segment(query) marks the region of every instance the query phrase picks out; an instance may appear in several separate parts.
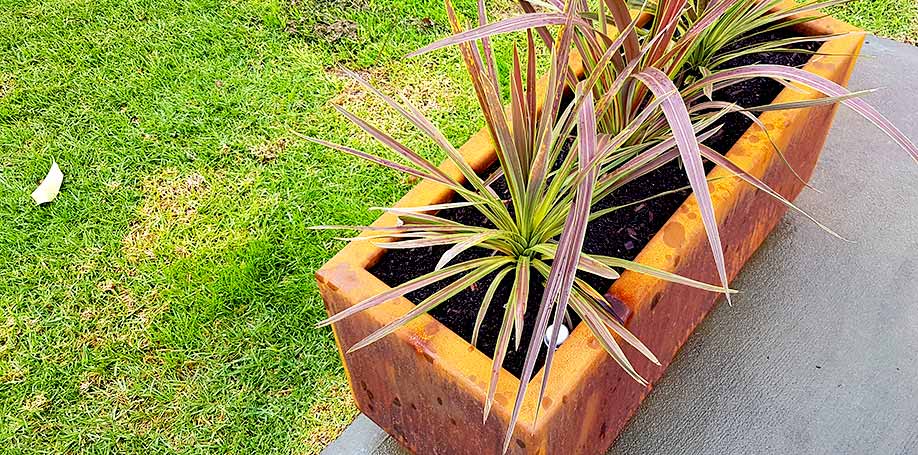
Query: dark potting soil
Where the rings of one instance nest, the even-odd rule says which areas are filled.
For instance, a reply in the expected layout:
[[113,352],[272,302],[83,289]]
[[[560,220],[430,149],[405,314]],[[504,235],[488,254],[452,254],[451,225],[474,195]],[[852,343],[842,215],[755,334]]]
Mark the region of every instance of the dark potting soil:
[[[589,223],[583,248],[585,252],[632,260],[691,193],[687,190],[657,198],[608,214]],[[369,271],[391,287],[432,271],[436,263],[449,246],[388,251]],[[687,186],[688,182],[679,162],[672,162],[626,185],[593,207],[594,211],[638,201],[660,193]],[[467,341],[471,340],[475,320],[485,293],[493,278],[493,274],[430,311],[431,315]],[[734,102],[742,106],[756,106],[768,103],[775,98],[784,86],[769,79],[758,78],[731,86],[713,93],[716,100]],[[524,331],[517,350],[513,339],[502,365],[519,378],[541,299],[544,282],[534,278],[530,284],[530,296],[525,318]],[[493,355],[503,316],[503,307],[511,292],[512,276],[508,276],[498,289],[482,324],[477,348],[489,356]],[[725,154],[753,122],[739,114],[728,114],[723,120],[723,129],[704,143]],[[809,53],[783,52],[748,55],[729,62],[723,67],[733,67],[757,63],[797,66],[805,64],[811,58]],[[470,225],[489,226],[490,222],[473,207],[441,211],[440,216]],[[408,294],[407,298],[416,304],[448,284],[452,280],[445,280]],[[581,272],[578,276],[601,292],[605,292],[614,281]],[[780,30],[752,38],[759,42],[795,36],[790,31]],[[472,248],[451,262],[455,263],[486,255],[486,249]],[[492,186],[503,197],[509,197],[506,186],[502,179]],[[806,43],[798,47],[812,51],[818,47],[818,43]],[[535,372],[544,362],[545,349],[542,348]],[[751,44],[751,40],[736,42],[735,47]],[[570,310],[574,327],[580,319]]]

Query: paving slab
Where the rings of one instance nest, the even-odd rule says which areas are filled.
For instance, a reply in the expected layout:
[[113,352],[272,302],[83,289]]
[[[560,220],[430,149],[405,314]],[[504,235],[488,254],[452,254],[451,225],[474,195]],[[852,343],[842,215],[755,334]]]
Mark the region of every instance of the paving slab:
[[[693,334],[608,454],[656,453],[671,454],[756,453],[894,454],[918,453],[918,167],[891,140],[854,113],[841,107],[811,183],[822,192],[804,191],[796,204],[856,243],[841,242],[794,213],[786,216],[732,284],[742,291],[731,306],[719,305]],[[918,134],[918,47],[869,36],[849,87],[853,89],[882,88],[866,98],[915,140]],[[362,414],[344,434],[324,451],[323,455],[393,455],[407,453]]]

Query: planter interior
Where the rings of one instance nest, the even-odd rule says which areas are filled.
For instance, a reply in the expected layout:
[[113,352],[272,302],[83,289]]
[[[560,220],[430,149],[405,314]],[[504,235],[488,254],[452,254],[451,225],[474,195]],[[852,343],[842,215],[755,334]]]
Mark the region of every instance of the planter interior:
[[[365,311],[334,325],[335,336],[358,407],[405,446],[416,453],[499,453],[520,380],[502,369],[490,417],[482,424],[482,412],[492,360],[429,315],[420,316],[404,328],[355,353],[344,355],[345,350],[368,334],[405,313],[415,305],[403,297]],[[611,444],[649,390],[634,382],[599,345],[587,327],[579,325],[557,351],[537,422],[532,422],[543,371],[538,372],[531,381],[514,434],[510,453],[599,453]],[[659,368],[622,343],[627,356],[651,384],[659,378],[683,343],[716,302],[719,295],[625,271],[606,293],[631,309],[626,326],[655,353],[663,365]],[[780,219],[787,207],[736,178],[722,178],[709,185],[724,244],[728,276],[732,279]],[[636,257],[638,262],[707,282],[719,281],[693,195],[689,197]],[[351,242],[315,274],[330,315],[390,288],[368,271],[386,251],[368,242]],[[835,109],[832,105],[812,108],[762,113],[760,118],[795,170],[808,180],[824,143]],[[791,200],[803,187],[775,152],[764,133],[753,126],[737,141],[726,157]],[[804,69],[846,85],[864,37],[859,33],[822,43],[819,52]],[[459,150],[474,169],[482,171],[495,160],[487,131],[482,129]],[[396,206],[418,206],[448,201],[453,193],[436,184],[420,181]],[[795,27],[799,33],[809,35],[860,31],[829,17]],[[817,93],[783,89],[774,102],[786,102],[818,98]],[[394,226],[396,217],[385,213],[372,226]],[[461,178],[454,165],[447,160],[440,166],[450,177]],[[731,173],[718,167],[709,173],[710,178],[729,177]],[[575,56],[570,65],[581,74],[582,68]]]

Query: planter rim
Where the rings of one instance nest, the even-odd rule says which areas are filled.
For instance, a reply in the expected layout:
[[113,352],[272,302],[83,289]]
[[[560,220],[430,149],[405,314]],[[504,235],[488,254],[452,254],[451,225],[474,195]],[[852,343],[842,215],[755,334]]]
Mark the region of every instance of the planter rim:
[[[487,395],[486,379],[490,376],[491,359],[431,316],[425,313],[389,336],[408,344],[455,378],[457,386],[483,402]],[[584,378],[578,373],[608,357],[587,327],[580,323],[557,351],[537,422],[533,422],[538,391],[544,372],[542,367],[532,378],[524,399],[516,430],[532,433],[548,422],[561,406],[552,406],[575,389]],[[367,241],[350,242],[315,274],[321,284],[344,294],[354,303],[391,288],[368,271],[386,251]],[[690,195],[635,258],[636,262],[670,271],[678,265],[681,244],[693,242],[707,242],[694,195]],[[825,15],[811,22],[795,26],[795,30],[807,35],[848,33],[841,37],[822,43],[818,52],[826,55],[814,55],[803,68],[809,72],[826,77],[839,71],[851,56],[858,53],[864,38],[862,30]],[[613,284],[607,294],[620,300],[631,309],[631,315],[655,305],[655,300],[671,283],[626,270]],[[753,124],[731,148],[726,156],[738,166],[754,175],[765,168],[776,154],[765,132]],[[717,166],[707,175],[718,180],[709,184],[717,219],[722,220],[732,212],[737,188],[747,183],[733,177],[730,172]],[[789,133],[808,115],[808,108],[766,112],[758,117],[780,149],[785,148]],[[480,172],[493,162],[494,152],[487,129],[482,129],[471,137],[459,150],[470,166]],[[445,201],[453,192],[433,182],[421,181],[396,203],[396,207],[425,205]],[[492,413],[508,420],[520,379],[502,368],[499,374]],[[411,301],[401,297],[364,311],[381,326],[397,318],[415,306]],[[784,88],[773,102],[777,103],[816,99],[822,96],[812,90]],[[438,167],[450,176],[459,180],[462,174],[448,158]],[[369,226],[377,227],[396,225],[396,217],[386,212]],[[575,51],[569,64],[578,75],[583,75],[582,61]],[[337,347],[343,360],[346,356],[334,324]],[[794,0],[786,0],[775,8],[785,8],[794,4]],[[544,93],[545,80],[540,80],[537,86],[539,93]],[[354,391],[351,373],[344,361],[349,382]],[[637,352],[623,346],[629,356]],[[822,16],[817,11],[806,16]],[[853,65],[846,70],[849,76]]]

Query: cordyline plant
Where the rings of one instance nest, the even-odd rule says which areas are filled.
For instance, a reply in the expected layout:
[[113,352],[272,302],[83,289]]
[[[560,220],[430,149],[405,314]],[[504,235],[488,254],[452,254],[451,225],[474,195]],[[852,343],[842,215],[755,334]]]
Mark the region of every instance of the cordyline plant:
[[[650,350],[625,328],[603,295],[575,275],[578,270],[611,279],[619,277],[614,267],[632,270],[667,280],[716,292],[729,292],[724,287],[707,284],[622,259],[582,253],[582,245],[588,221],[609,211],[590,215],[590,207],[598,200],[597,185],[606,189],[623,179],[622,175],[598,179],[599,175],[613,168],[614,157],[602,156],[609,140],[621,141],[633,131],[620,132],[619,136],[598,138],[592,93],[596,78],[576,82],[566,67],[572,47],[576,7],[570,7],[551,53],[548,83],[540,104],[536,91],[536,51],[532,34],[528,34],[525,69],[515,49],[510,80],[510,107],[505,112],[493,53],[487,36],[475,43],[463,42],[459,46],[495,148],[500,171],[482,179],[438,129],[404,98],[401,103],[382,93],[355,74],[349,74],[432,139],[458,167],[467,185],[455,180],[386,133],[344,109],[336,109],[370,135],[412,164],[404,165],[348,147],[313,138],[309,140],[445,186],[453,190],[461,201],[418,207],[385,209],[398,217],[400,224],[389,227],[323,226],[319,228],[366,230],[370,233],[349,240],[374,240],[382,248],[412,248],[451,244],[433,271],[357,304],[320,323],[324,326],[434,283],[450,279],[451,283],[417,304],[414,309],[351,347],[349,352],[369,345],[486,277],[494,276],[478,313],[473,338],[477,342],[478,330],[498,287],[506,281],[512,288],[497,341],[484,416],[488,417],[499,373],[512,336],[518,346],[521,341],[531,279],[545,279],[545,288],[536,323],[537,331],[528,345],[527,365],[533,365],[550,319],[555,321],[554,341],[568,308],[578,313],[603,346],[632,377],[646,384],[625,356],[614,335],[627,342],[652,361],[659,363]],[[474,206],[495,226],[491,228],[459,224],[430,212]],[[488,250],[490,255],[452,264],[453,260],[472,246]],[[490,186],[501,175],[506,181],[511,200],[503,201]],[[446,10],[455,33],[461,34],[460,22],[449,1]],[[575,87],[574,101],[564,106],[561,98],[570,83]],[[624,35],[610,44],[619,48],[625,40]],[[479,19],[484,22],[483,4],[479,1]],[[648,109],[658,109],[662,102],[654,102]]]
[[[443,134],[404,98],[401,104],[351,75],[433,140],[457,166],[465,182],[457,181],[383,131],[339,107],[340,112],[365,131],[412,164],[405,165],[344,146],[310,138],[306,139],[451,188],[460,200],[421,207],[385,209],[399,218],[397,227],[325,226],[321,228],[365,230],[369,233],[350,240],[372,240],[385,249],[451,245],[433,271],[350,307],[320,324],[327,325],[439,281],[452,280],[401,317],[351,347],[349,352],[369,345],[485,278],[493,277],[478,313],[472,343],[499,286],[506,281],[512,288],[498,336],[484,418],[489,414],[501,365],[513,336],[518,347],[521,340],[530,280],[545,279],[545,287],[525,359],[505,444],[505,451],[545,337],[549,339],[538,405],[544,392],[562,322],[569,308],[578,314],[606,350],[638,383],[647,384],[628,361],[613,335],[617,335],[653,362],[659,363],[650,350],[625,328],[602,294],[576,276],[577,271],[617,279],[616,266],[729,296],[723,252],[702,159],[707,159],[798,211],[789,201],[715,151],[700,143],[718,132],[718,120],[729,112],[740,112],[762,126],[751,112],[843,102],[872,121],[918,160],[918,149],[881,114],[838,84],[794,67],[755,65],[719,70],[721,62],[750,51],[779,50],[803,39],[761,44],[721,53],[725,44],[783,21],[804,21],[788,17],[836,2],[808,3],[788,11],[774,12],[774,1],[736,0],[658,0],[647,11],[652,19],[646,31],[639,28],[625,0],[601,0],[597,11],[589,11],[585,0],[525,2],[523,15],[487,24],[482,0],[478,1],[478,27],[464,31],[450,1],[445,2],[453,35],[417,51],[415,55],[450,46],[459,46],[499,161],[499,171],[482,179]],[[591,206],[631,181],[679,158],[698,203],[721,283],[718,287],[617,258],[585,254],[581,249],[588,221],[610,213],[614,208],[591,213]],[[746,107],[711,100],[713,91],[755,77],[767,77],[817,90],[827,96],[813,101]],[[496,34],[527,31],[526,68],[514,48],[509,106],[505,111],[490,38]],[[533,30],[539,34],[551,52],[545,94],[536,96],[536,56]],[[473,206],[493,224],[493,228],[465,225],[437,215],[436,211]],[[567,66],[573,50],[580,54],[585,72],[581,81]],[[501,176],[506,180],[510,201],[503,201],[490,186]],[[476,246],[489,255],[453,264],[460,254]],[[565,106],[561,98],[566,91],[575,95]]]
[[[741,170],[724,156],[700,143],[718,131],[717,120],[727,113],[740,112],[768,132],[751,112],[799,108],[842,102],[878,126],[918,161],[918,148],[881,114],[857,97],[865,92],[853,93],[827,79],[794,67],[759,64],[719,70],[726,61],[749,53],[792,51],[786,46],[807,41],[825,41],[839,35],[795,38],[753,44],[726,51],[726,46],[742,38],[809,21],[815,17],[793,17],[842,1],[810,2],[787,9],[775,9],[779,1],[733,0],[660,0],[649,5],[650,25],[643,31],[638,26],[625,0],[600,0],[596,11],[588,11],[586,1],[520,1],[526,14],[463,31],[416,51],[415,55],[452,45],[468,46],[471,41],[482,40],[497,34],[536,29],[555,58],[571,45],[578,51],[585,70],[585,81],[577,87],[593,90],[593,97],[578,96],[572,104],[575,110],[585,110],[584,103],[596,100],[592,112],[596,124],[597,150],[582,172],[599,171],[599,178],[592,189],[594,200],[602,199],[623,185],[675,159],[680,159],[698,203],[723,289],[727,286],[723,251],[702,161],[706,158],[817,222],[756,178]],[[824,94],[823,98],[799,102],[744,107],[712,100],[714,91],[756,77],[772,78],[786,85],[794,83]],[[515,421],[538,354],[540,337],[545,334],[553,301],[544,299],[523,370],[511,423]],[[551,334],[552,341],[557,341],[559,316],[565,311],[566,298],[563,291],[554,308],[555,332]],[[547,27],[562,25],[561,40],[554,38]],[[554,348],[547,348],[546,371],[550,366]],[[577,79],[569,72],[567,81]]]

